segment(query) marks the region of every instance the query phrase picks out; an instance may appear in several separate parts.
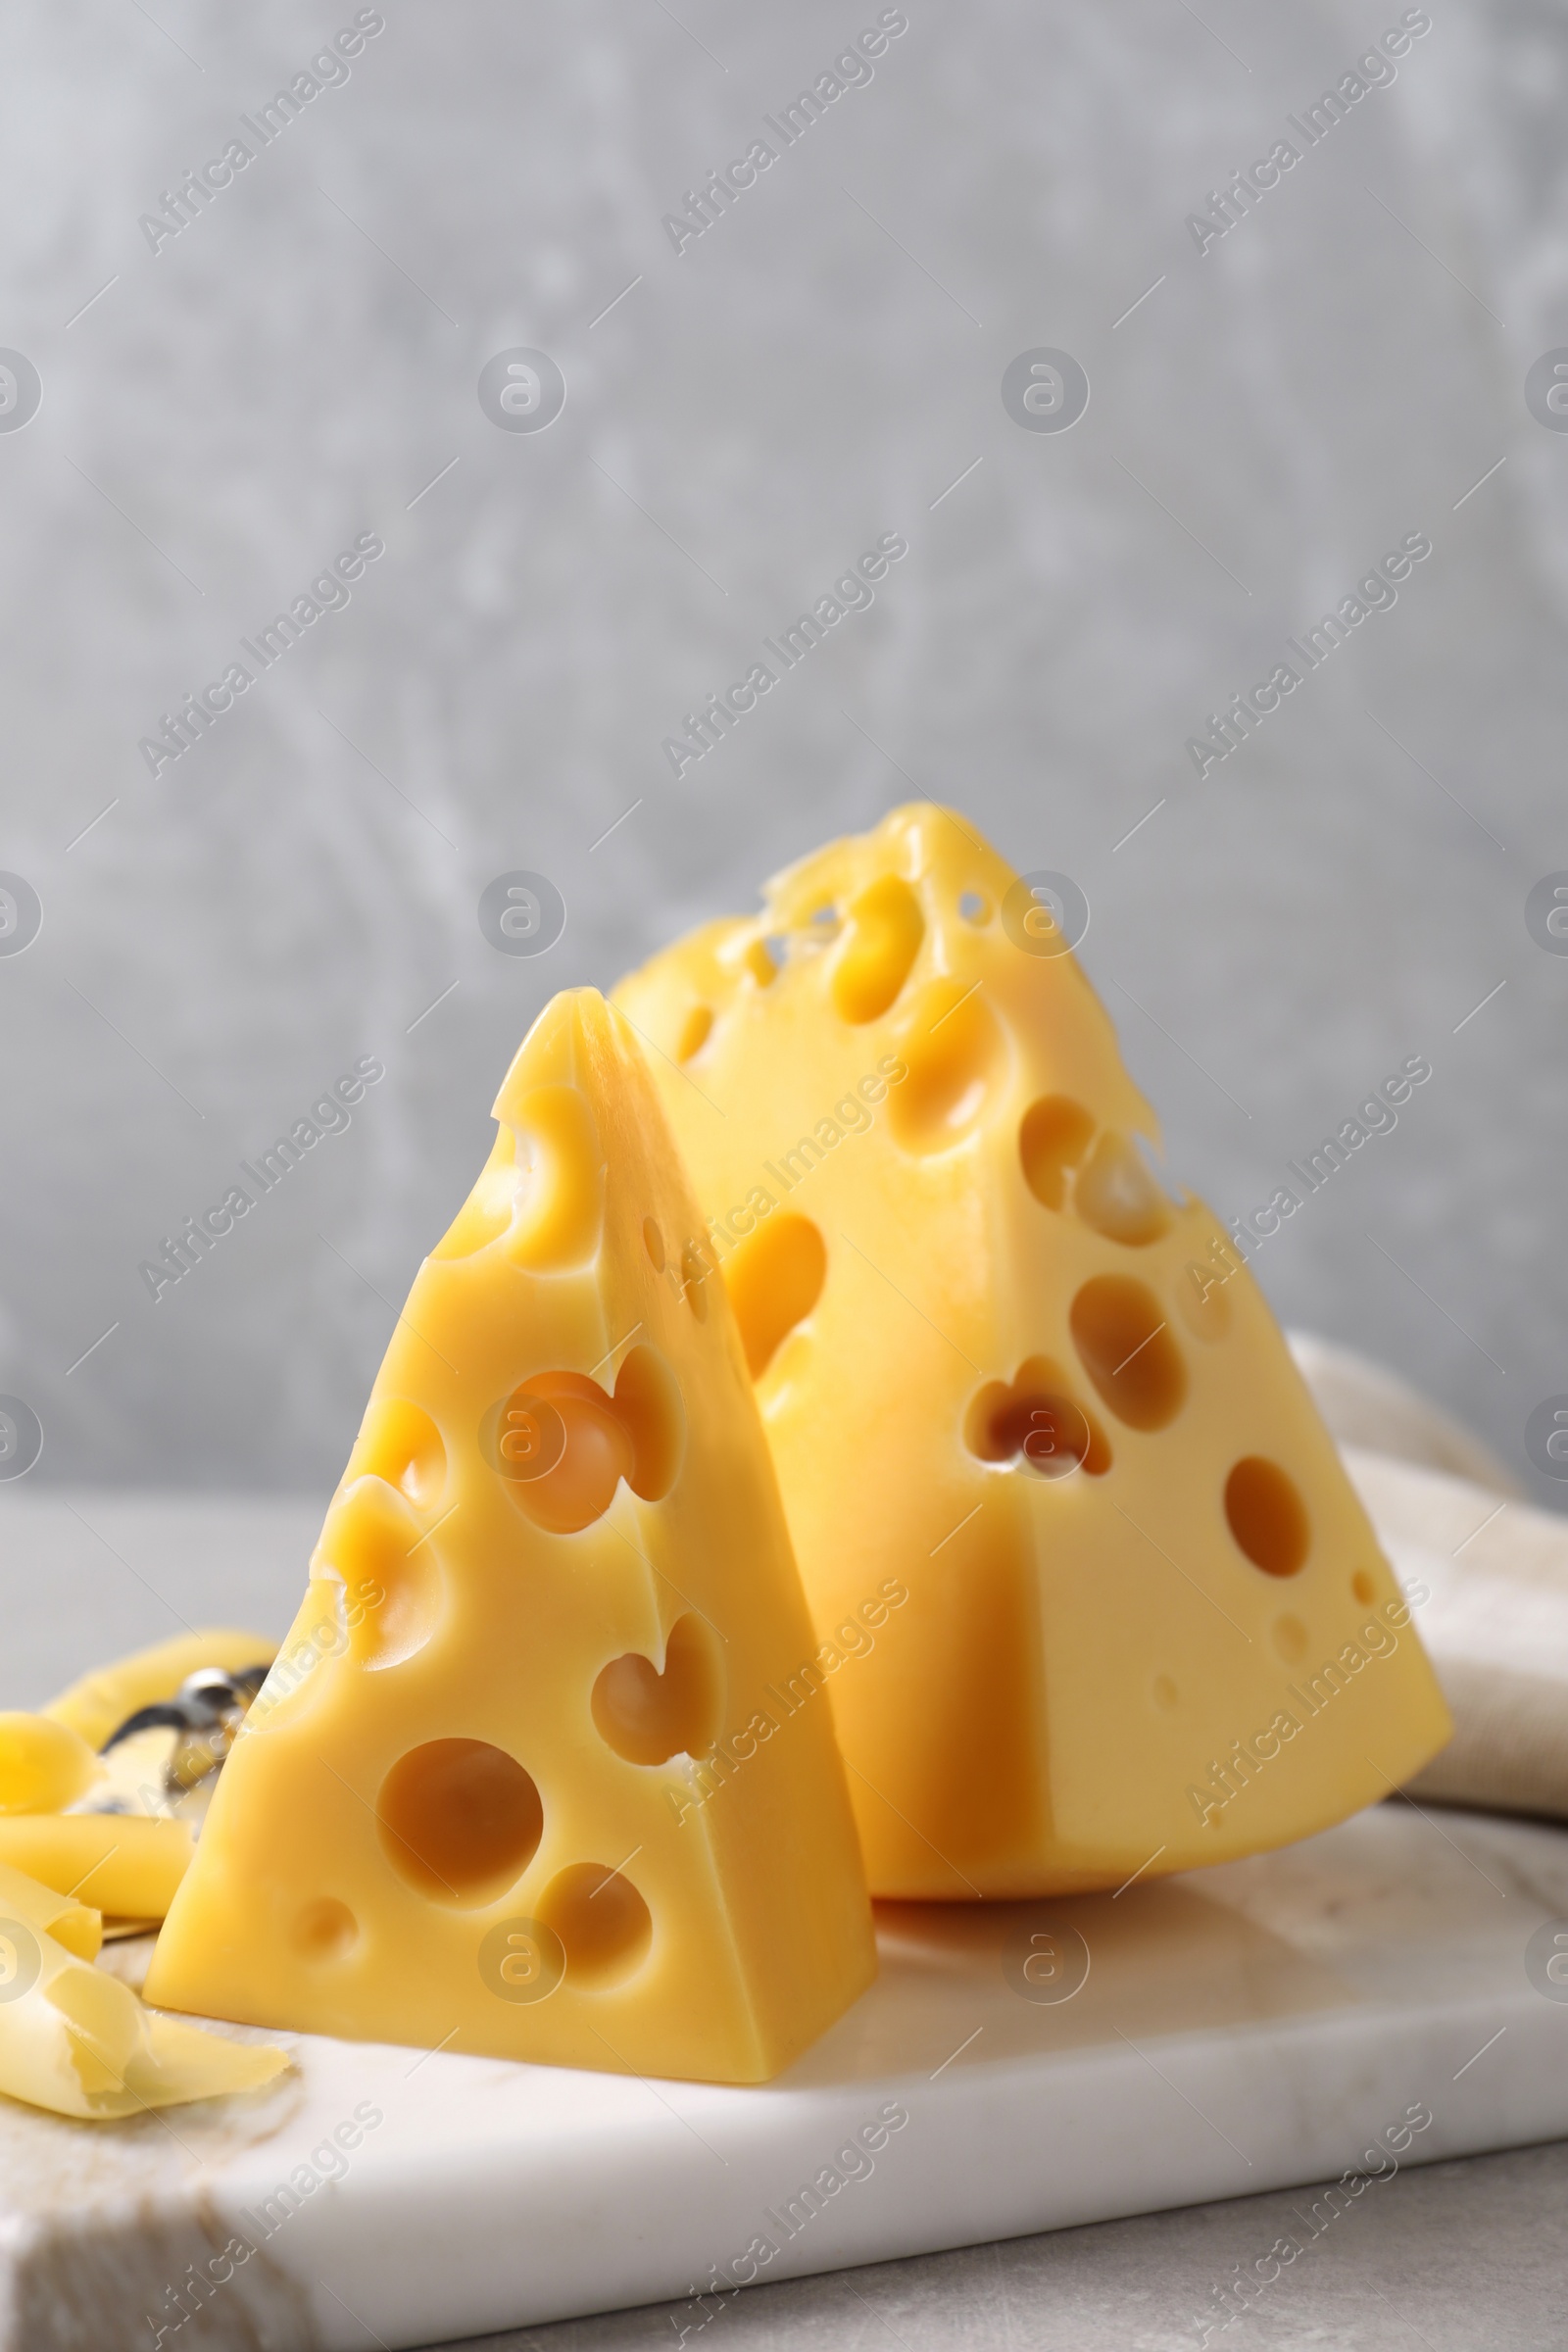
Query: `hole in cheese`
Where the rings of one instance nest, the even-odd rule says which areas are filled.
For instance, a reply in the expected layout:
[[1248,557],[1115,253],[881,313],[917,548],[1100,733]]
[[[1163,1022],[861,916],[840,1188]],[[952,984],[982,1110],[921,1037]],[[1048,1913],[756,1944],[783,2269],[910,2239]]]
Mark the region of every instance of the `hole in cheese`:
[[923,1155],[945,1151],[962,1140],[979,1118],[1005,1054],[1002,1031],[977,987],[965,988],[953,976],[943,976],[923,990],[914,1016],[903,1034],[900,1048],[908,1074],[889,1099],[890,1121],[897,1140],[906,1150]]
[[1174,1287],[1176,1302],[1182,1321],[1193,1335],[1207,1344],[1223,1339],[1230,1330],[1232,1318],[1232,1287],[1221,1266],[1193,1259],[1176,1275]]
[[1021,1367],[1013,1384],[991,1382],[972,1400],[965,1422],[965,1442],[970,1451],[989,1463],[1011,1463],[1044,1478],[1060,1478],[1080,1467],[1097,1477],[1110,1468],[1112,1454],[1102,1430],[1073,1398],[1058,1368],[1044,1358],[1031,1358]]
[[706,1322],[708,1306],[705,1285],[709,1268],[706,1255],[699,1242],[689,1240],[682,1251],[680,1269],[684,1297],[698,1322]]
[[1353,1596],[1363,1605],[1370,1605],[1374,1600],[1376,1590],[1375,1581],[1370,1572],[1359,1568],[1351,1577],[1351,1588]]
[[1273,1577],[1296,1575],[1305,1561],[1310,1545],[1310,1529],[1305,1507],[1292,1479],[1272,1461],[1254,1454],[1238,1461],[1227,1479],[1224,1498],[1226,1515],[1233,1537],[1244,1553],[1256,1566]]
[[1174,1710],[1178,1701],[1177,1686],[1169,1675],[1161,1674],[1154,1678],[1152,1688],[1153,1699],[1157,1707],[1166,1712]]
[[344,1957],[353,1948],[359,1937],[358,1922],[349,1907],[336,1898],[328,1896],[306,1903],[296,1915],[290,1936],[297,1951],[308,1960],[327,1961]]
[[661,1499],[673,1488],[685,1450],[686,1419],[678,1382],[664,1357],[650,1345],[632,1348],[621,1367],[614,1386],[613,1410],[629,1440],[633,1457],[631,1469],[625,1475],[634,1493],[647,1501]]
[[594,1683],[591,1703],[594,1722],[602,1740],[626,1761],[641,1765],[661,1765],[678,1754],[699,1755],[711,1745],[718,1733],[722,1696],[722,1670],[713,1631],[693,1612],[678,1619],[667,1637],[663,1674],[642,1653],[630,1652],[608,1663]]
[[517,1191],[516,1139],[510,1127],[501,1126],[489,1157],[466,1202],[431,1254],[438,1259],[470,1256],[506,1231],[512,1220]]
[[1130,1427],[1147,1433],[1166,1426],[1180,1410],[1189,1389],[1186,1367],[1157,1298],[1145,1284],[1126,1276],[1101,1276],[1083,1285],[1073,1299],[1069,1320],[1075,1346],[1095,1388],[1107,1406]]
[[664,1245],[661,1229],[653,1216],[644,1219],[643,1229],[644,1241],[648,1256],[656,1272],[663,1273],[666,1262]]
[[1305,1654],[1308,1644],[1307,1629],[1299,1618],[1292,1614],[1284,1614],[1275,1620],[1270,1632],[1276,1650],[1289,1663],[1298,1662]]
[[588,1376],[563,1370],[530,1375],[519,1394],[548,1405],[559,1419],[560,1429],[551,1428],[551,1466],[540,1475],[506,1481],[507,1491],[535,1524],[557,1534],[578,1533],[598,1520],[610,1506],[620,1479],[632,1479],[636,1458],[633,1437],[606,1392]]
[[958,909],[962,919],[978,927],[989,922],[993,909],[989,897],[979,890],[969,889],[961,894],[958,901]]
[[410,1400],[393,1396],[373,1400],[364,1419],[350,1466],[350,1476],[366,1472],[385,1481],[421,1508],[435,1507],[444,1486],[447,1466],[446,1449],[439,1431],[429,1415]]
[[836,1010],[849,1023],[861,1026],[887,1012],[904,987],[924,938],[925,925],[918,899],[904,879],[888,873],[864,887],[850,904],[845,931],[833,962],[831,991]]
[[560,1463],[566,1447],[566,1427],[555,1404],[524,1381],[507,1397],[489,1409],[479,1427],[480,1453],[496,1474],[510,1482],[524,1483],[540,1479]]
[[756,1229],[724,1266],[724,1277],[753,1380],[760,1378],[787,1335],[812,1311],[822,1291],[826,1268],[826,1249],[816,1224],[800,1214],[772,1214]]
[[714,1016],[712,1009],[705,1004],[691,1007],[684,1018],[676,1044],[675,1059],[683,1064],[695,1056],[707,1040],[712,1028]]
[[509,1242],[510,1255],[532,1272],[560,1272],[588,1265],[598,1249],[603,1223],[605,1158],[588,1097],[573,1084],[548,1083],[532,1088],[509,1114],[517,1132],[516,1212]]
[[590,1989],[606,1987],[629,1976],[646,1955],[652,1941],[652,1921],[646,1902],[633,1885],[616,1870],[589,1862],[564,1869],[551,1882],[538,1905],[537,1918],[558,1936],[566,1956],[566,1982]]
[[340,1611],[354,1655],[368,1668],[378,1669],[400,1664],[423,1646],[434,1630],[442,1604],[442,1582],[433,1544],[421,1541],[422,1532],[398,1491],[370,1472],[344,1491],[328,1515],[312,1568],[333,1572],[341,1581]]
[[493,1408],[481,1428],[481,1448],[530,1520],[554,1533],[576,1533],[597,1521],[609,1507],[621,1478],[644,1499],[659,1500],[673,1487],[685,1451],[686,1418],[678,1383],[661,1351],[645,1344],[632,1349],[622,1364],[612,1398],[591,1376],[564,1370],[532,1374],[501,1406]]
[[426,1895],[462,1905],[489,1902],[507,1890],[533,1858],[543,1832],[543,1809],[535,1782],[515,1759],[491,1743],[471,1739],[441,1739],[411,1749],[392,1767],[382,1784],[376,1807],[384,1850],[399,1874]]
[[1134,1248],[1152,1244],[1169,1231],[1172,1221],[1170,1207],[1136,1147],[1123,1135],[1108,1133],[1102,1136],[1085,1165],[1078,1172],[1073,1189],[1073,1206],[1085,1222],[1103,1237]]
[[1019,1136],[1020,1154],[1025,1179],[1032,1193],[1044,1205],[1059,1211],[1065,1204],[1068,1173],[1084,1157],[1094,1134],[1095,1122],[1087,1108],[1067,1096],[1054,1095],[1042,1098],[1032,1104],[1021,1121]]

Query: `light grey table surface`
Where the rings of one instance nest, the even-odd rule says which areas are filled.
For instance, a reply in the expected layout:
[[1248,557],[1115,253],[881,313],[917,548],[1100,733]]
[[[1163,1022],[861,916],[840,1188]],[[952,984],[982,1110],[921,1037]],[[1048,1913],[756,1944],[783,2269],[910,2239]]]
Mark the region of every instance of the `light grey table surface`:
[[[1297,2190],[1152,2215],[749,2290],[722,2304],[658,2306],[471,2340],[498,2352],[531,2346],[599,2352],[679,2344],[805,2352],[807,2347],[998,2347],[1000,2352],[1096,2352],[1100,2346],[1162,2352],[1202,2343],[1202,2320],[1218,2314],[1214,2291],[1294,2230],[1312,2195]],[[1211,2332],[1208,2342],[1377,2352],[1426,2345],[1439,2352],[1557,2352],[1568,2340],[1568,2142],[1401,2172],[1338,2219],[1228,2330]],[[49,1492],[26,1483],[0,1490],[0,1577],[8,1636],[0,1657],[0,1707],[35,1706],[74,1675],[125,1648],[196,1626],[226,1623],[280,1636],[294,1612],[321,1513],[321,1500]]]

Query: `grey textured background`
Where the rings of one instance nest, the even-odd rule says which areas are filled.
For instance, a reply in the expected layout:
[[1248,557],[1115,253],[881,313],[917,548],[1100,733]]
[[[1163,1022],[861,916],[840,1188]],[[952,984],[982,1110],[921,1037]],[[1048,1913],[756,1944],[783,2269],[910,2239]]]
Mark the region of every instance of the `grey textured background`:
[[[1,866],[25,874],[45,906],[40,937],[0,965],[0,1388],[27,1398],[47,1430],[37,1480],[319,1491],[337,1475],[401,1296],[486,1151],[492,1088],[551,990],[613,978],[682,925],[749,904],[767,870],[920,789],[956,804],[1021,866],[1069,870],[1093,904],[1085,960],[1166,1124],[1171,1167],[1225,1211],[1250,1206],[1402,1056],[1426,1053],[1433,1080],[1257,1259],[1281,1313],[1382,1355],[1489,1435],[1548,1503],[1566,1492],[1524,1468],[1524,1420],[1568,1379],[1568,1256],[1562,1246],[1564,959],[1526,935],[1526,892],[1568,859],[1561,610],[1568,587],[1568,444],[1525,410],[1526,368],[1568,333],[1568,18],[1546,0],[1433,0],[1433,31],[1231,235],[1200,258],[1183,219],[1401,15],[1396,5],[908,3],[908,32],[709,233],[676,258],[660,217],[821,71],[877,8],[704,0],[386,9],[386,31],[196,221],[153,256],[136,221],[356,12],[197,0],[34,0],[0,24],[1,338],[40,369],[43,408],[0,444]],[[661,740],[885,530],[906,533],[909,558],[708,760],[672,780]],[[1241,753],[1198,781],[1185,739],[1405,533],[1422,528],[1434,555]],[[366,528],[388,553],[197,748],[151,779],[137,740]],[[191,1276],[153,1304],[136,1264],[366,1053],[387,1078]],[[539,961],[496,954],[474,916],[483,885],[514,866],[544,870],[568,903],[565,936]],[[1042,343],[1072,351],[1094,385],[1088,415],[1063,436],[1019,431],[998,395],[1006,362]],[[569,398],[546,433],[498,431],[474,396],[483,362],[517,343],[554,355]]]

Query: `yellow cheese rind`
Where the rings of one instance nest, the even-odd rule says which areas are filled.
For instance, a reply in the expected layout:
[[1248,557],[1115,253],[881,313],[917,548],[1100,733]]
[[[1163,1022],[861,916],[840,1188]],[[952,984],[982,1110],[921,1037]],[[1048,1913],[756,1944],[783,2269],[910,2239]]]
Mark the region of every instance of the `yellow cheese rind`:
[[14,1871],[0,1866],[0,2094],[83,2122],[116,2120],[177,2103],[258,2088],[275,2078],[290,2062],[281,2049],[236,2043],[147,2012],[126,1985],[93,1968],[78,1947],[97,1942],[83,1922],[97,1919]]
[[41,1710],[46,1716],[73,1729],[96,1751],[129,1716],[145,1705],[172,1698],[187,1676],[206,1666],[232,1671],[272,1662],[277,1644],[267,1637],[236,1629],[216,1629],[179,1636],[142,1649],[84,1675]]
[[0,1815],[59,1811],[78,1799],[102,1775],[102,1768],[91,1746],[70,1725],[41,1714],[0,1711]]
[[736,1331],[723,1292],[693,1256],[702,1229],[632,1032],[591,990],[556,999],[525,1041],[497,1100],[498,1142],[467,1201],[415,1281],[315,1555],[306,1601],[222,1772],[193,1864],[159,1940],[147,1996],[167,2006],[301,2030],[646,2075],[755,2082],[775,2075],[856,1997],[875,1973],[869,1907],[842,1767],[825,1702],[791,1707],[781,1688],[815,1646]]
[[[1450,1723],[1392,1575],[1268,1309],[1231,1236],[1200,1200],[1166,1197],[1141,1153],[1156,1123],[1121,1064],[1111,1024],[1044,906],[958,817],[918,805],[804,860],[770,884],[760,915],[709,925],[621,983],[614,999],[655,1049],[649,1063],[708,1219],[709,1248],[735,1298],[822,1653],[873,1894],[914,1897],[1018,1896],[1100,1886],[1256,1851],[1320,1829],[1392,1789],[1446,1742]],[[873,1630],[865,1609],[891,1578],[909,1597]],[[802,1222],[821,1245],[815,1279],[803,1282]]]
[[84,1813],[0,1817],[0,1861],[63,1893],[73,1893],[102,1913],[132,1919],[163,1919],[191,1861],[193,1846],[190,1828],[182,1821],[134,1815]]

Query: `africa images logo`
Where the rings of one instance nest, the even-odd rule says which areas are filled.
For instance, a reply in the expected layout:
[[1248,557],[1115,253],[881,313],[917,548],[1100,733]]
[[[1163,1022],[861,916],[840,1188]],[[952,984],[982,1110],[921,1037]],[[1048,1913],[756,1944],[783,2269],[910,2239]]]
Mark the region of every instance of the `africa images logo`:
[[306,107],[328,88],[340,87],[352,77],[349,60],[360,57],[368,41],[385,29],[386,20],[375,8],[366,8],[270,100],[257,108],[256,117],[240,115],[242,132],[230,137],[221,154],[211,158],[197,170],[187,170],[176,185],[161,192],[158,211],[144,212],[137,222],[153,255],[194,222],[257,157],[279,138]]
[[159,719],[160,732],[146,734],[137,745],[149,772],[155,776],[192,748],[262,673],[273,666],[324,613],[345,610],[352,600],[349,583],[361,579],[368,565],[385,554],[385,542],[377,532],[368,529],[264,628],[258,629],[255,641],[242,637],[239,644],[256,666],[255,671],[239,661],[231,662],[223,674],[195,695],[186,693],[177,712],[164,711]]

